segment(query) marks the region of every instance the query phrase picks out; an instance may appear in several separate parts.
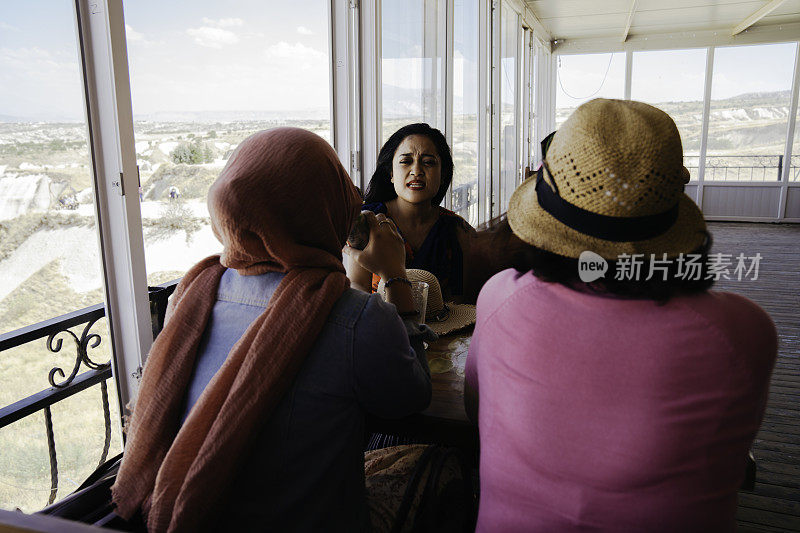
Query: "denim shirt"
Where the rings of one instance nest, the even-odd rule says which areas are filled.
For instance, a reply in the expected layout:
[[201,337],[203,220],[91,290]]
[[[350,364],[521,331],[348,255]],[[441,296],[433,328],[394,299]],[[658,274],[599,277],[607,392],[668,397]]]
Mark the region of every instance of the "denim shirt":
[[[252,450],[235,479],[222,515],[226,529],[290,531],[364,531],[368,523],[365,496],[363,454],[366,412],[383,417],[402,417],[424,409],[430,403],[431,389],[430,375],[422,341],[436,338],[430,329],[399,317],[395,307],[381,298],[348,288],[335,305],[292,386],[254,440]],[[223,274],[214,307],[201,342],[187,394],[183,420],[251,322],[262,313],[283,277],[280,272],[245,277],[230,269]]]

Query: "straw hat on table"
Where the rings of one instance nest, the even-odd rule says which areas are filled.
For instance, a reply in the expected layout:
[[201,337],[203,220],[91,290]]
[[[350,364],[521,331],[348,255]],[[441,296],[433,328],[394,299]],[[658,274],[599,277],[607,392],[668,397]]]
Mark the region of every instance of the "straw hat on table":
[[[475,323],[476,317],[476,309],[474,305],[464,304],[457,304],[450,302],[445,303],[443,299],[440,285],[435,275],[430,272],[419,269],[406,269],[407,278],[412,282],[425,282],[429,284],[426,308],[425,324],[438,335],[443,335],[457,331]],[[379,283],[378,294],[384,294],[384,280]]]
[[684,166],[680,135],[674,122],[666,113],[650,105],[634,101],[595,99],[580,106],[552,137],[537,176],[521,184],[511,197],[507,218],[515,234],[529,244],[562,256],[576,258],[585,250],[592,251],[607,259],[615,260],[621,254],[666,254],[670,258],[697,250],[707,239],[706,224],[699,208],[683,191],[690,174]]

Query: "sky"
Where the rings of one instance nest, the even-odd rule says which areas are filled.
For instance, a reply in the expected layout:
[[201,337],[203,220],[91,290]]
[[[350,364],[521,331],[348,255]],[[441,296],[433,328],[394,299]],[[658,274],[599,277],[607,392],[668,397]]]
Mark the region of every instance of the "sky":
[[[258,0],[194,1],[128,0],[124,8],[134,114],[139,116],[166,111],[214,111],[319,109],[327,118],[329,105],[329,85],[327,3],[323,0],[262,1]],[[83,115],[72,4],[67,0],[32,0],[24,2],[0,2],[0,115],[46,115],[79,117]]]
[[[201,111],[318,111],[323,118],[329,113],[329,79],[327,5],[325,0],[264,1],[260,0],[196,1],[128,0],[124,7],[134,115],[139,117],[161,112]],[[72,3],[68,0],[28,0],[24,2],[0,1],[0,115],[21,116],[50,120],[82,118],[83,109]],[[790,88],[795,47],[794,43],[717,49],[712,97],[725,98],[747,92],[785,90]],[[699,100],[703,92],[705,49],[684,51],[634,53],[632,97],[655,103],[673,100]],[[384,85],[412,89],[421,85],[422,62],[413,58],[422,52],[422,0],[383,0]],[[591,96],[624,97],[624,54],[561,56],[557,89],[557,107],[573,107]],[[455,31],[463,46],[456,45],[457,81],[466,102],[474,100],[477,83],[470,83],[463,73],[474,72],[477,49],[469,40],[477,37],[476,17],[456,17],[469,27]],[[471,4],[470,0],[457,0],[456,12]]]

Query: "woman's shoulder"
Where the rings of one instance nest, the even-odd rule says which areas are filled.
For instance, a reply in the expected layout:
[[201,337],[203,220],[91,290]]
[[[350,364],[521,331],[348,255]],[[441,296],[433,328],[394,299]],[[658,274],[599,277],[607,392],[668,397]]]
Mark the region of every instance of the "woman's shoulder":
[[499,309],[504,308],[513,313],[516,306],[527,306],[527,295],[532,291],[537,291],[547,284],[529,272],[524,274],[510,267],[494,275],[481,288],[477,301],[478,316],[487,316],[495,314]]
[[393,321],[397,316],[396,308],[392,305],[387,303],[376,293],[369,294],[360,290],[352,288],[347,288],[332,309],[329,320],[350,328],[361,322],[378,322]]
[[702,325],[703,334],[727,356],[733,368],[741,370],[743,375],[753,380],[766,380],[777,356],[778,340],[776,328],[770,316],[759,305],[747,298],[738,294],[711,290],[692,295],[680,296],[670,299],[666,306],[673,305],[684,321],[694,324]]
[[360,318],[369,301],[371,295],[349,286],[343,293],[335,304],[329,315],[328,322],[333,322],[346,327],[353,327]]
[[696,295],[676,298],[677,301],[689,307],[711,325],[726,336],[735,339],[734,343],[747,342],[744,338],[757,339],[758,344],[771,343],[777,338],[776,328],[769,314],[753,301],[741,295],[729,292],[710,290]]
[[386,214],[388,211],[386,204],[382,202],[374,202],[372,203],[366,203],[362,205],[361,210],[364,211],[370,211],[376,214],[380,214],[381,213]]

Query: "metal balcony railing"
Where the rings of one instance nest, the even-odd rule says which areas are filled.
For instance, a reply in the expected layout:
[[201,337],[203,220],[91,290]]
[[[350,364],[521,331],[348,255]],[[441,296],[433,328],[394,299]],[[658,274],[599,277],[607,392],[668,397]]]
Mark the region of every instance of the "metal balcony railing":
[[[109,405],[107,382],[112,376],[111,361],[99,363],[89,358],[89,348],[97,348],[103,341],[103,336],[92,331],[93,325],[106,314],[104,304],[99,304],[0,335],[0,352],[31,342],[46,338],[45,348],[53,353],[60,352],[64,347],[64,340],[73,341],[76,352],[73,366],[68,377],[62,368],[56,367],[50,370],[48,378],[51,387],[13,403],[0,409],[0,429],[13,423],[42,411],[44,418],[44,430],[47,440],[50,465],[51,486],[48,505],[55,500],[59,485],[57,452],[53,429],[51,406],[92,386],[100,385],[105,427],[104,445],[98,465],[103,464],[106,460],[111,440],[111,421]],[[150,307],[154,338],[162,328],[168,300],[177,284],[176,280],[156,287],[149,287]],[[79,374],[84,365],[88,370]]]
[[[706,155],[704,181],[762,182],[777,182],[781,180],[784,164],[784,155],[744,155],[740,156],[718,155]],[[695,156],[685,156],[685,164],[693,179],[697,179],[699,157]],[[790,181],[797,181],[797,175],[798,167],[791,167],[790,172]]]
[[451,192],[451,207],[452,211],[459,215],[472,224],[477,225],[477,200],[478,184],[476,180],[475,182],[464,184],[453,188]]

